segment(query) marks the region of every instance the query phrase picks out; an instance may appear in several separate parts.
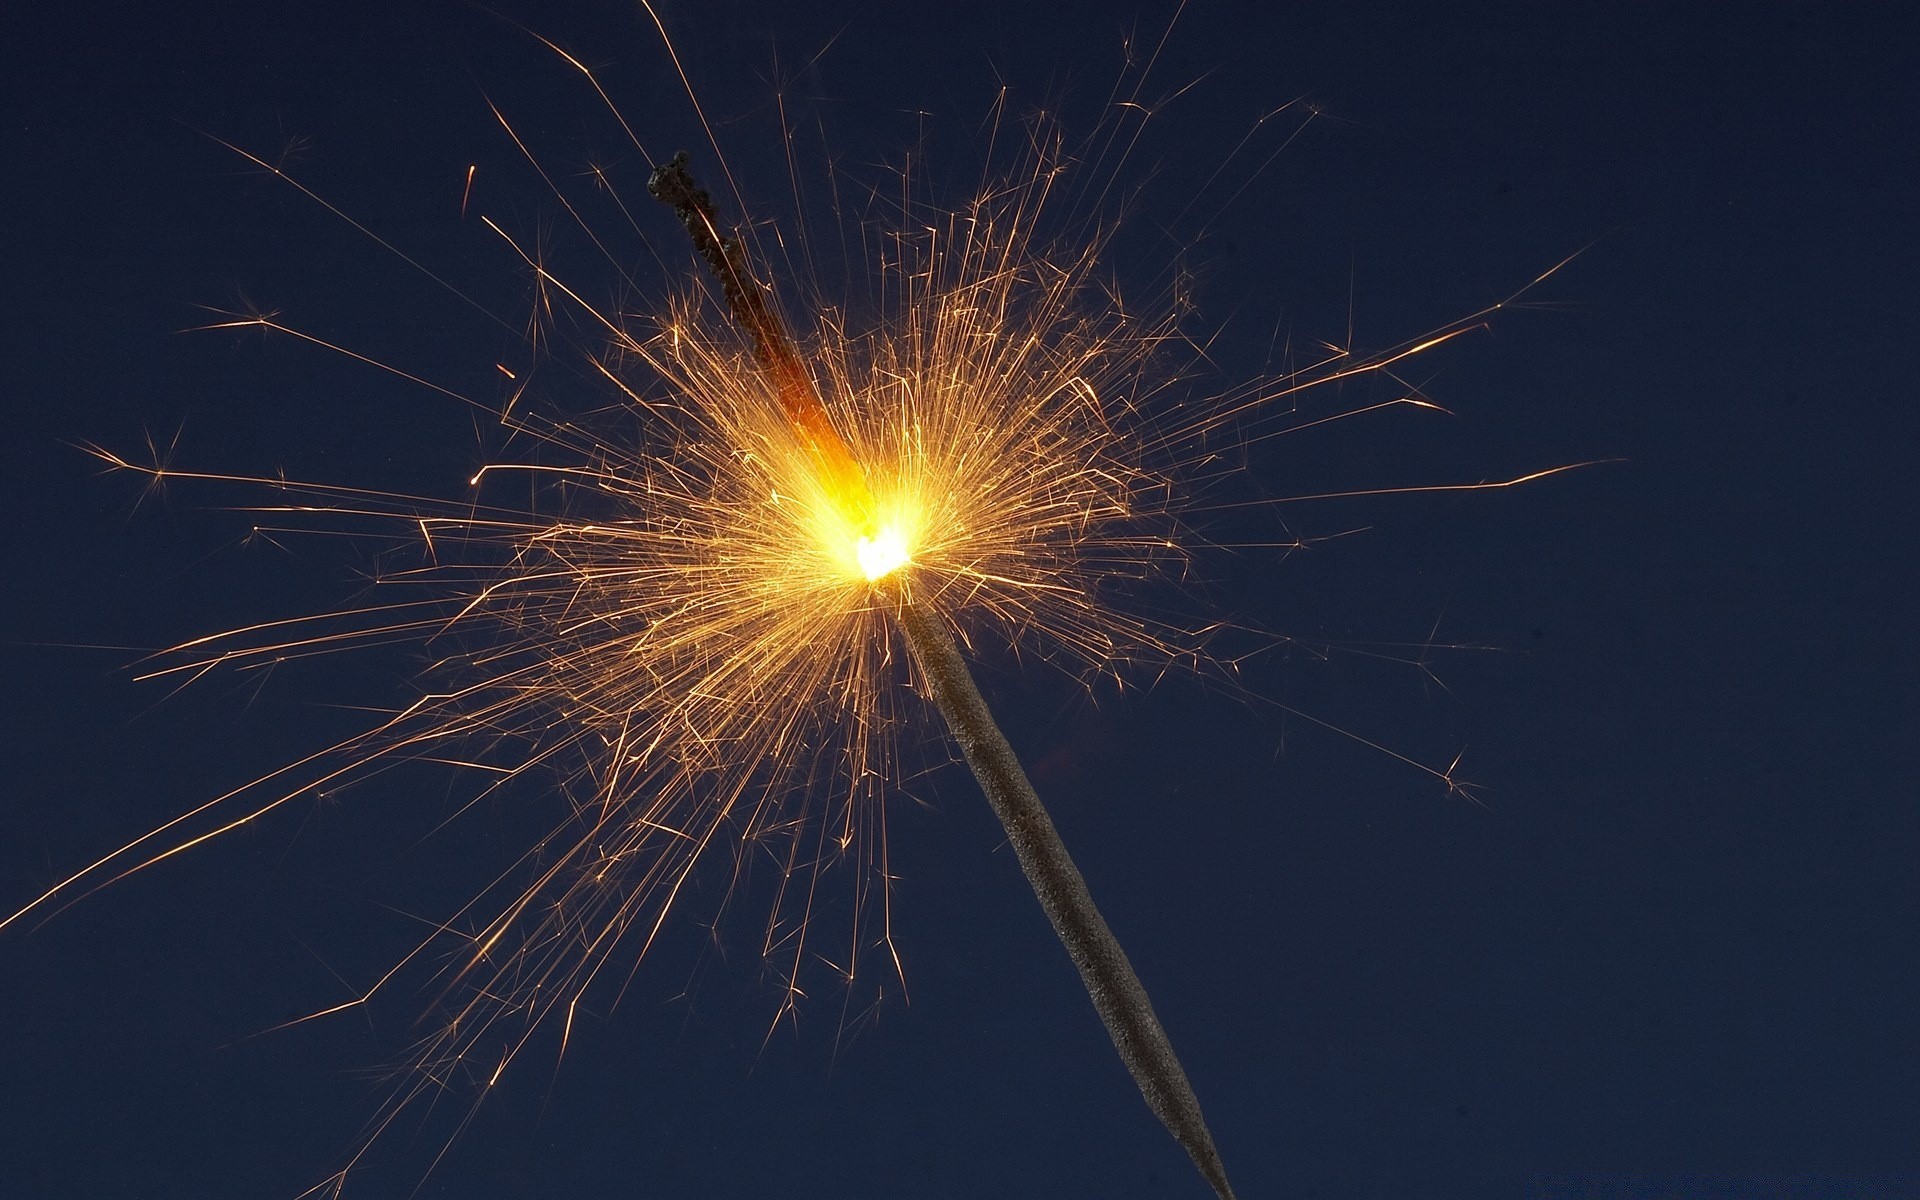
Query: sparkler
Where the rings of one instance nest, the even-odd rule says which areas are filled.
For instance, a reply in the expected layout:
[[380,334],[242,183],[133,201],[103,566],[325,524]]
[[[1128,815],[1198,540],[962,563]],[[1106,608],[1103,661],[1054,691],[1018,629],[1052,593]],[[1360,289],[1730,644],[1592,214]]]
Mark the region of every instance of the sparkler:
[[[180,681],[347,649],[418,643],[437,655],[422,693],[348,738],[185,813],[56,883],[0,926],[45,913],[321,790],[344,790],[409,761],[448,762],[481,778],[466,807],[524,781],[565,808],[547,835],[368,990],[313,1017],[366,1005],[451,940],[459,947],[437,976],[446,1016],[332,1190],[402,1113],[462,1075],[490,1086],[549,1029],[565,1054],[583,1004],[624,987],[621,969],[655,945],[702,863],[730,854],[729,901],[768,862],[776,884],[759,951],[784,986],[776,1022],[796,1011],[804,965],[817,959],[850,987],[876,952],[895,971],[884,797],[898,776],[900,662],[907,657],[952,730],[1142,1093],[1220,1197],[1232,1195],[1191,1089],[1142,989],[974,685],[954,636],[1002,638],[1088,673],[1122,674],[1130,661],[1200,659],[1200,635],[1113,600],[1116,582],[1150,580],[1180,558],[1170,506],[1175,473],[1149,463],[1207,460],[1209,436],[1269,437],[1282,401],[1307,389],[1377,373],[1481,324],[1485,312],[1365,360],[1336,347],[1321,360],[1169,415],[1147,416],[1173,379],[1155,356],[1181,341],[1172,315],[1139,317],[1097,281],[1103,237],[1057,252],[1035,239],[1066,157],[1036,129],[1030,168],[939,219],[901,223],[884,257],[886,309],[863,331],[828,306],[789,323],[680,165],[654,176],[719,282],[726,315],[695,294],[648,320],[614,316],[506,230],[487,222],[532,274],[544,313],[565,309],[601,331],[606,349],[585,359],[638,426],[619,437],[511,396],[500,415],[526,452],[476,472],[472,497],[458,502],[273,478],[194,473],[99,452],[107,463],[157,480],[238,480],[273,491],[262,519],[377,528],[414,547],[414,559],[382,575],[373,602],[342,612],[266,623],[184,643],[153,661],[146,676]],[[860,902],[831,943],[818,898],[823,872],[839,863],[858,868]],[[274,330],[404,375],[264,314],[234,314],[210,327]],[[524,474],[533,502],[499,502],[493,479]],[[1410,393],[1291,427],[1393,405],[1432,406]],[[275,164],[238,152],[341,216]],[[606,99],[592,71],[547,42]]]
[[[865,574],[894,603],[894,616],[931,695],[1001,823],[1040,904],[1072,958],[1119,1053],[1153,1112],[1176,1138],[1221,1200],[1233,1200],[1233,1191],[1191,1085],[1133,967],[1105,921],[1010,745],[994,720],[939,612],[910,594],[911,549],[894,529],[883,533],[863,473],[836,432],[791,343],[756,286],[738,240],[719,233],[711,200],[690,176],[683,153],[653,173],[648,189],[675,209],[703,259],[718,278],[734,317],[749,333],[795,435],[815,459],[859,539],[856,553]],[[900,571],[899,588],[889,579]]]

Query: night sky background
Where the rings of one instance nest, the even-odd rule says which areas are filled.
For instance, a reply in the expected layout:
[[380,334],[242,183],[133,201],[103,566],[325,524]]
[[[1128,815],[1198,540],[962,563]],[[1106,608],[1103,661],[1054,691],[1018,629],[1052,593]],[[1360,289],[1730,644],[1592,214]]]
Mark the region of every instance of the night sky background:
[[[1241,1196],[1920,1196],[1915,1038],[1916,660],[1913,634],[1915,154],[1912,18],[1898,5],[1194,4],[1182,14],[1145,94],[1171,95],[1123,176],[1145,184],[1112,266],[1122,284],[1184,262],[1222,381],[1267,370],[1276,334],[1381,348],[1498,300],[1572,252],[1587,251],[1516,312],[1409,369],[1453,417],[1404,412],[1265,443],[1248,457],[1264,495],[1468,481],[1594,458],[1624,459],[1509,492],[1283,505],[1213,524],[1222,541],[1368,530],[1303,552],[1202,555],[1193,608],[1335,645],[1473,643],[1429,656],[1437,676],[1353,654],[1268,653],[1247,666],[1248,689],[1428,763],[1461,759],[1483,806],[1344,736],[1185,678],[1093,704],[1070,680],[986,656],[981,679],[1179,1047]],[[485,109],[491,95],[544,157],[566,169],[610,159],[635,191],[642,171],[580,81],[513,26],[461,5],[8,5],[0,212],[4,219],[5,782],[0,793],[0,910],[167,817],[354,727],[341,705],[403,698],[418,658],[400,650],[167,694],[126,671],[141,648],[351,601],[374,552],[334,538],[245,546],[247,492],[183,484],[152,500],[72,447],[177,442],[174,464],[457,496],[484,453],[470,414],[440,397],[284,339],[183,332],[212,307],[253,307],[483,398],[515,339],[203,133],[288,160],[302,181],[499,313],[525,309],[524,273],[458,200],[467,163],[481,164],[473,208],[592,263]],[[586,1015],[564,1067],[531,1061],[507,1077],[422,1196],[1202,1197],[1205,1188],[1139,1100],[965,771],[947,768],[890,813],[909,1001],[819,990],[799,1028],[764,1037],[774,1004],[749,938],[686,932],[640,969],[622,1005]],[[444,788],[363,788],[291,811],[100,893],[41,927],[0,937],[0,1196],[290,1198],[338,1166],[430,998],[406,991],[366,1015],[262,1034],[281,1021],[346,999],[487,879],[426,835],[445,807]],[[1151,42],[1171,10],[1084,3],[811,3],[667,7],[668,23],[760,220],[790,222],[791,196],[770,116],[775,57],[818,146],[867,182],[924,145],[931,189],[958,203],[982,172],[980,126],[1000,80],[1017,112],[1048,103],[1080,134],[1098,125],[1129,25]],[[701,144],[654,34],[633,9],[602,0],[517,14],[593,62],[654,152]],[[1327,114],[1225,208],[1168,224],[1260,115],[1299,95]],[[418,1138],[390,1137],[350,1195],[410,1196],[464,1093]],[[551,799],[524,793],[459,834],[480,864],[536,837]],[[692,271],[670,216],[634,195],[647,236]],[[549,370],[545,401],[598,408],[605,396]]]

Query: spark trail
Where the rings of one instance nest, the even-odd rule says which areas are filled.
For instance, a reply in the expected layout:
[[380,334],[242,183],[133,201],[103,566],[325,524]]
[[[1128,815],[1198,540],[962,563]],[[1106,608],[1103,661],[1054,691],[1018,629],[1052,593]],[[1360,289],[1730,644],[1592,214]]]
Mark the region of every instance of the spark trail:
[[[1235,1198],[1196,1095],[1132,965],[1098,909],[1078,869],[986,703],[936,606],[911,596],[910,562],[904,556],[868,573],[885,596],[928,690],[1001,824],[1038,901],[1080,973],[1097,1012],[1148,1105],[1184,1149],[1221,1200]],[[720,233],[710,196],[690,176],[684,151],[652,174],[648,190],[679,215],[700,255],[721,284],[731,314],[754,341],[756,355],[797,437],[819,463],[865,545],[876,539],[872,498],[859,465],[837,432],[796,350],[756,284],[739,239]]]

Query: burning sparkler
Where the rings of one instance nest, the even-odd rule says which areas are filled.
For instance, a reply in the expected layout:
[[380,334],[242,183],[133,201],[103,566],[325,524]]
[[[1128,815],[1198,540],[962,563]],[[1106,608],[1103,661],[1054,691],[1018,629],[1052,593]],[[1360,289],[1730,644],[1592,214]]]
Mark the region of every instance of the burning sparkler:
[[[476,473],[474,497],[455,502],[267,478],[197,475],[101,453],[110,464],[170,479],[244,479],[280,497],[263,511],[374,523],[412,533],[418,561],[384,576],[373,603],[345,612],[264,624],[186,643],[157,659],[148,675],[180,679],[350,648],[417,642],[437,654],[427,690],[345,740],[198,807],[69,876],[0,925],[47,912],[315,792],[348,787],[404,761],[449,761],[481,777],[472,802],[529,779],[567,806],[553,831],[363,994],[326,1012],[364,1005],[451,936],[461,944],[441,979],[448,1012],[367,1141],[459,1072],[491,1084],[548,1029],[564,1054],[583,1002],[619,991],[623,965],[647,954],[702,863],[732,854],[731,896],[758,858],[774,861],[777,887],[759,950],[785,984],[784,1017],[798,1002],[803,964],[816,958],[851,982],[877,951],[895,972],[884,798],[897,777],[903,659],[945,716],[1142,1092],[1221,1197],[1232,1195],[1195,1098],[1138,982],[970,679],[953,632],[1038,649],[1087,673],[1121,673],[1130,660],[1199,657],[1198,636],[1111,601],[1114,580],[1152,579],[1172,557],[1171,472],[1149,465],[1188,456],[1219,431],[1244,430],[1301,390],[1377,371],[1476,326],[1481,316],[1361,362],[1340,349],[1280,380],[1265,380],[1172,418],[1146,416],[1171,380],[1155,356],[1178,339],[1172,315],[1140,317],[1112,300],[1096,279],[1103,239],[1055,254],[1035,236],[1066,157],[1038,131],[1031,168],[943,218],[901,224],[885,262],[889,307],[863,331],[829,308],[790,323],[680,163],[654,175],[717,279],[722,297],[685,297],[648,322],[616,317],[491,220],[537,281],[543,307],[565,306],[603,330],[606,349],[586,362],[641,422],[626,441],[512,398],[504,418],[529,451]],[[816,895],[823,870],[840,863],[880,882],[828,947]],[[490,481],[517,471],[533,483],[533,505],[496,502]],[[274,329],[361,358],[263,315],[240,314],[213,327]],[[606,98],[591,70],[553,46]],[[273,163],[246,157],[311,196]]]
[[1096,907],[1079,872],[980,693],[940,614],[911,595],[911,549],[896,525],[882,527],[862,470],[836,432],[794,349],[757,286],[738,241],[719,232],[711,199],[691,178],[684,153],[654,172],[649,186],[655,197],[675,208],[699,252],[719,280],[735,319],[748,331],[794,433],[815,460],[849,526],[857,532],[856,555],[864,573],[894,605],[894,616],[930,693],[1001,822],[1042,907],[1069,952],[1116,1047],[1151,1108],[1188,1153],[1221,1200],[1234,1200],[1225,1170],[1190,1083],[1129,960]]

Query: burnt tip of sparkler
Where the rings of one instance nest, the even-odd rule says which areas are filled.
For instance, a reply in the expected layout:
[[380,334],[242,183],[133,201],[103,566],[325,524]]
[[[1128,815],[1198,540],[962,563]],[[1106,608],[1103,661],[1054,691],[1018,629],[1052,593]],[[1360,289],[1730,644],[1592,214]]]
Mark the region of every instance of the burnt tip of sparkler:
[[651,173],[647,189],[654,198],[671,207],[687,231],[698,254],[722,284],[730,306],[752,329],[756,322],[751,319],[751,292],[744,286],[745,266],[737,241],[720,232],[715,206],[710,195],[694,178],[689,168],[690,156],[684,149]]
[[650,176],[647,187],[652,196],[678,210],[691,209],[709,214],[714,212],[710,195],[694,181],[688,166],[691,157],[687,151],[681,149],[667,162],[657,167]]

